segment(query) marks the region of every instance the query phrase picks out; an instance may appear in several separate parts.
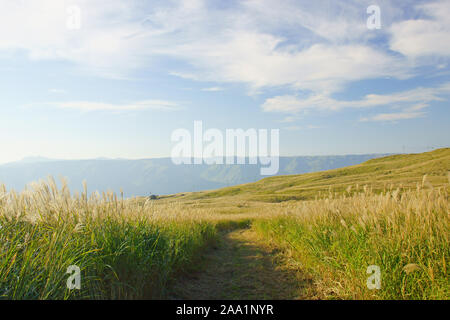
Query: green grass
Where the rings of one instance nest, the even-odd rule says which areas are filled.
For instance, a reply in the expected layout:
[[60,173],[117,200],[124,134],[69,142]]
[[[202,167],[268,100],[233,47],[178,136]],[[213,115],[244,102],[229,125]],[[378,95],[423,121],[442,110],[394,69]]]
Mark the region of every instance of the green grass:
[[[98,202],[93,199],[85,207],[76,202],[69,204],[74,199],[64,197],[64,192],[54,189],[55,193],[45,194],[45,187],[29,196],[3,195],[0,202],[0,299],[124,299],[161,298],[165,297],[168,284],[178,272],[185,272],[192,267],[192,262],[199,256],[202,249],[215,239],[216,229],[213,223],[186,219],[152,218],[151,207],[134,216],[127,211],[135,211],[139,209],[131,204],[124,205],[112,197]],[[69,265],[77,265],[81,270],[81,290],[69,290],[65,284],[70,275],[65,273]]]
[[[86,189],[82,194],[71,195],[65,185],[59,190],[53,181],[36,185],[31,189],[18,194],[0,186],[0,299],[122,299],[165,298],[171,295],[169,289],[178,276],[197,269],[203,250],[215,242],[220,234],[239,228],[252,227],[265,241],[279,247],[314,279],[314,296],[329,299],[449,299],[448,266],[449,257],[448,206],[450,152],[449,148],[421,154],[391,156],[368,161],[360,165],[310,174],[272,177],[253,183],[217,190],[162,197],[157,201],[148,201],[144,198],[123,200],[111,193],[87,195]],[[382,289],[368,291],[366,270],[369,265],[378,265],[382,272]],[[66,288],[67,269],[71,264],[81,268],[81,290],[70,290]],[[418,270],[406,273],[408,264]]]
[[[61,222],[57,224],[33,224],[16,221],[2,221],[2,227],[0,259],[0,297],[9,299],[103,299],[164,298],[166,286],[175,273],[185,270],[209,240],[213,239],[216,231],[211,224],[199,223],[174,223],[162,227],[158,224],[145,221],[121,222],[110,218],[97,223],[87,223],[82,231],[73,231],[75,226],[69,223]],[[67,290],[66,282],[69,276],[66,272],[68,265],[75,265],[81,268],[82,281],[81,290]]]
[[[347,198],[343,197],[309,201],[298,207],[292,206],[289,209],[292,213],[283,217],[256,220],[253,225],[254,229],[265,238],[283,247],[302,265],[303,269],[311,274],[315,279],[320,298],[343,299],[450,299],[450,292],[448,263],[450,257],[449,234],[448,230],[449,216],[448,193],[443,188],[436,190],[425,190],[405,192],[401,197],[398,189],[379,196],[366,192]],[[369,275],[365,272],[370,265],[379,266],[381,271],[381,289],[372,291],[365,285]],[[413,272],[408,272],[408,268],[417,269]]]
[[391,184],[402,189],[415,188],[417,183],[421,183],[423,176],[426,174],[430,183],[437,186],[447,183],[447,173],[450,169],[450,148],[443,148],[431,152],[416,154],[395,155],[370,160],[358,165],[337,169],[299,175],[277,176],[266,178],[254,183],[250,183],[216,190],[186,194],[184,198],[200,200],[207,199],[214,199],[226,197],[244,199],[252,201],[271,202],[275,203],[293,200],[306,200],[328,195],[328,190],[342,194],[350,186],[367,184],[371,186],[374,192],[380,192]]

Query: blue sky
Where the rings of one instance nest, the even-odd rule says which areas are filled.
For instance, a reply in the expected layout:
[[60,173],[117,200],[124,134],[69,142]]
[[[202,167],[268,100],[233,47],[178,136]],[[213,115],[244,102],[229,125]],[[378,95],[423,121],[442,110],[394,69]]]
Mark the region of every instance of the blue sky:
[[[280,129],[280,155],[308,155],[401,152],[419,152],[438,147],[448,147],[450,139],[449,119],[450,77],[450,1],[269,1],[265,0],[213,1],[73,0],[69,1],[41,0],[16,1],[0,0],[3,9],[0,13],[0,154],[0,163],[38,155],[52,158],[69,159],[105,157],[142,158],[171,156],[171,132],[179,128],[193,129],[193,120],[202,120],[205,129],[250,128]],[[381,29],[367,29],[367,7],[373,4],[380,7]],[[73,5],[80,9],[80,28],[74,28],[67,24],[74,16]]]

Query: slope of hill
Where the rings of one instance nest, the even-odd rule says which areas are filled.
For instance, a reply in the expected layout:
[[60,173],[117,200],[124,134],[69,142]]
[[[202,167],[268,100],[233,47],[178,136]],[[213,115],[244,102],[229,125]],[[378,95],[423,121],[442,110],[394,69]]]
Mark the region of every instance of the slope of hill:
[[238,196],[243,199],[272,202],[277,202],[289,200],[300,200],[313,199],[321,193],[328,193],[330,189],[334,192],[342,192],[351,186],[360,185],[370,185],[375,191],[387,188],[392,184],[398,187],[413,188],[418,183],[422,183],[423,176],[427,174],[427,181],[433,185],[441,185],[447,182],[447,175],[450,170],[450,147],[429,152],[417,154],[409,154],[395,155],[369,160],[364,163],[344,168],[298,175],[278,176],[265,178],[257,182],[215,190],[190,194],[185,197],[195,199],[210,199],[228,196]]
[[[212,191],[162,197],[156,201],[145,198],[122,199],[111,193],[70,195],[66,185],[58,189],[53,181],[18,195],[0,186],[0,261],[0,297],[8,299],[131,299],[165,298],[272,299],[280,298],[331,299],[449,299],[448,273],[449,249],[449,190],[450,148],[427,153],[385,157],[347,168],[309,174],[267,178],[255,183]],[[70,290],[63,279],[74,262],[86,275],[80,290]],[[369,267],[379,267],[382,285],[376,290],[367,286]],[[318,196],[320,200],[297,201]],[[386,192],[376,193],[386,185]],[[359,186],[349,192],[349,186]]]
[[[52,176],[57,179],[61,176],[68,178],[68,187],[73,191],[80,191],[83,179],[87,181],[89,190],[112,191],[118,192],[123,189],[126,197],[153,194],[167,194],[214,189],[239,184],[257,181],[262,178],[259,165],[174,165],[170,158],[136,160],[116,159],[70,160],[56,160],[37,158],[31,158],[24,161],[0,165],[0,183],[4,183],[8,189],[22,190],[27,183]],[[332,169],[357,164],[383,155],[370,154],[366,155],[326,156],[280,157],[280,175],[295,174]]]
[[[257,182],[217,190],[179,195],[156,202],[156,206],[177,203],[184,212],[195,210],[198,215],[214,215],[225,220],[249,219],[254,238],[276,248],[285,259],[279,269],[294,269],[301,278],[298,283],[310,283],[303,288],[301,297],[324,299],[450,299],[450,290],[448,283],[449,239],[448,227],[449,223],[450,159],[450,148],[419,154],[398,155],[370,160],[361,164],[345,168],[313,173],[265,178]],[[381,285],[375,290],[368,286],[368,278],[374,267],[380,269]],[[242,242],[247,243],[248,239],[241,238]],[[258,246],[255,240],[251,246]]]

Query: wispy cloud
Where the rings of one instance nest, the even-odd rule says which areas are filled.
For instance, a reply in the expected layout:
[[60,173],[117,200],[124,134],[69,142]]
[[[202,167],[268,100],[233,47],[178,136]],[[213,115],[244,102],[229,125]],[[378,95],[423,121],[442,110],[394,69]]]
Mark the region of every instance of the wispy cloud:
[[379,114],[369,117],[361,118],[360,121],[362,122],[375,121],[379,122],[384,121],[395,121],[409,119],[419,118],[424,116],[426,114],[423,112],[414,112],[404,111],[406,112],[390,113],[383,113]]
[[371,121],[376,122],[395,122],[399,120],[405,120],[409,119],[422,118],[427,114],[422,110],[429,107],[429,104],[425,103],[419,103],[405,108],[401,112],[385,113],[381,113],[374,115],[360,118],[359,122],[367,122]]
[[221,87],[210,87],[208,88],[203,88],[202,91],[213,92],[222,91],[225,89]]
[[[316,92],[335,92],[340,90],[349,82],[364,79],[390,76],[401,79],[409,76],[407,66],[403,61],[372,48],[359,44],[345,45],[315,44],[305,49],[300,49],[294,46],[280,46],[283,42],[282,38],[266,34],[240,31],[225,35],[216,40],[206,43],[194,43],[184,44],[180,47],[176,46],[171,53],[177,57],[187,59],[191,64],[196,66],[195,74],[187,73],[191,79],[200,79],[206,81],[239,82],[248,84],[252,89],[268,87],[287,86],[295,89],[310,90]],[[181,76],[186,77],[182,71]]]
[[[329,96],[341,91],[350,83],[366,79],[389,77],[404,79],[415,75],[422,62],[408,59],[430,55],[449,58],[450,54],[448,43],[450,32],[449,22],[450,4],[447,0],[412,6],[410,1],[403,4],[381,1],[383,26],[378,35],[386,37],[386,46],[371,41],[376,34],[367,30],[364,15],[370,1],[355,1],[337,2],[285,1],[282,5],[270,0],[253,0],[234,2],[225,8],[203,0],[184,1],[180,0],[155,2],[150,6],[133,1],[111,0],[105,8],[103,1],[83,0],[76,1],[82,12],[82,25],[80,30],[65,29],[67,15],[62,14],[71,1],[37,0],[27,2],[27,7],[16,1],[5,1],[0,20],[4,28],[0,28],[0,50],[7,52],[25,51],[30,59],[39,60],[45,59],[70,61],[86,72],[92,72],[109,77],[126,79],[127,74],[144,67],[150,68],[163,57],[181,63],[171,64],[168,74],[196,81],[213,81],[217,83],[242,83],[249,87],[249,93],[261,92],[268,87],[286,87],[294,92],[310,92],[310,98],[299,100],[295,95],[269,98],[264,105],[264,111],[294,112],[299,109],[314,108],[338,109],[348,105],[368,106],[377,104],[378,96],[366,97],[365,101],[351,102],[336,101]],[[410,7],[421,19],[404,20],[402,6]],[[218,91],[219,86],[204,91]]]
[[297,125],[295,126],[290,126],[284,127],[285,130],[292,131],[296,131],[316,129],[320,129],[323,127],[315,125],[297,126]]
[[87,72],[93,72],[110,77],[121,77],[144,66],[151,67],[156,58],[166,57],[183,61],[184,68],[172,70],[170,74],[203,81],[246,83],[254,93],[258,87],[287,86],[297,89],[325,92],[336,92],[352,81],[387,76],[402,78],[410,76],[409,65],[394,55],[367,44],[367,39],[371,37],[361,16],[367,6],[357,1],[330,4],[324,11],[321,4],[315,4],[308,1],[286,1],[282,6],[270,0],[236,2],[225,9],[215,6],[204,0],[157,2],[150,6],[140,5],[134,1],[110,0],[106,8],[102,1],[77,0],[82,16],[81,30],[67,30],[66,25],[67,15],[62,14],[71,1],[36,0],[27,2],[27,7],[15,1],[6,2],[0,17],[3,24],[9,27],[0,29],[0,50],[24,50],[31,59],[46,59],[71,61]]
[[390,43],[391,50],[397,51],[408,57],[417,58],[427,56],[442,56],[446,57],[450,56],[450,47],[449,43],[450,35],[450,1],[440,1],[422,4],[415,7],[421,18],[397,22],[392,25],[389,30],[391,36]]
[[161,100],[144,100],[135,102],[122,104],[116,104],[100,102],[84,101],[79,101],[57,102],[47,103],[44,105],[49,105],[57,108],[64,109],[74,109],[79,110],[84,112],[99,111],[131,111],[152,110],[171,111],[179,109],[179,105],[173,102]]
[[[419,113],[415,112],[428,106],[428,103],[432,101],[444,101],[446,96],[450,95],[450,82],[433,88],[418,88],[397,93],[380,95],[381,94],[370,94],[359,100],[345,101],[334,99],[326,95],[320,94],[311,95],[305,98],[291,95],[277,96],[272,98],[266,99],[262,106],[263,111],[268,112],[278,112],[296,115],[307,110],[340,110],[346,108],[368,108],[384,106],[394,107],[404,109],[403,113],[399,113],[392,117],[408,119],[408,115],[411,117],[418,117]],[[384,114],[380,119],[388,118]],[[423,115],[422,111],[419,115]]]
[[294,115],[290,116],[287,116],[277,122],[284,123],[291,123],[296,121],[300,118],[299,117],[298,115]]
[[69,61],[86,73],[108,77],[119,78],[126,76],[130,70],[134,70],[148,63],[150,56],[144,51],[150,42],[143,43],[128,36],[143,28],[141,22],[144,15],[133,1],[110,0],[106,7],[103,1],[93,0],[77,0],[76,5],[81,9],[81,29],[71,30],[66,25],[71,15],[66,11],[69,7],[74,5],[74,1],[64,0],[57,1],[51,0],[35,0],[33,1],[2,1],[2,11],[0,15],[0,39],[0,50],[12,55],[19,50],[25,53],[32,60],[46,60]]

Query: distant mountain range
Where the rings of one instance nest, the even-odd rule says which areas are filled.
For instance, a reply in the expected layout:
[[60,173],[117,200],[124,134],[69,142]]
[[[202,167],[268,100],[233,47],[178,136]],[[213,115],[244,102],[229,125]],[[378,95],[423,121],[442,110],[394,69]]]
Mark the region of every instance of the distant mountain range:
[[[22,190],[28,183],[52,176],[57,180],[61,177],[67,177],[71,191],[80,191],[82,187],[82,181],[86,180],[90,191],[102,191],[111,190],[117,192],[122,188],[126,197],[154,194],[160,195],[212,189],[257,181],[265,177],[260,175],[260,165],[241,164],[229,165],[175,165],[170,158],[145,159],[139,160],[114,159],[72,160],[55,160],[38,157],[34,157],[6,164],[0,165],[0,184],[5,184],[8,189]],[[280,167],[278,175],[298,174],[339,168],[361,163],[370,159],[384,156],[387,154],[366,154],[362,155],[326,156],[312,156],[280,157]]]

